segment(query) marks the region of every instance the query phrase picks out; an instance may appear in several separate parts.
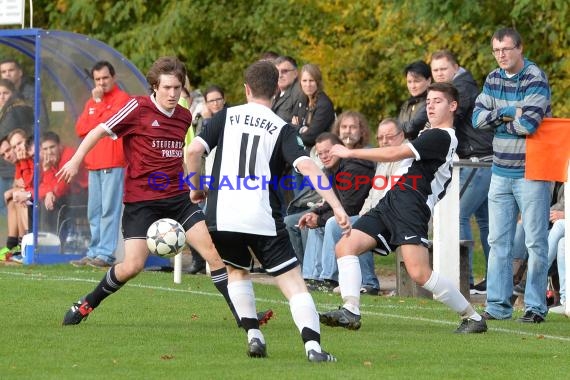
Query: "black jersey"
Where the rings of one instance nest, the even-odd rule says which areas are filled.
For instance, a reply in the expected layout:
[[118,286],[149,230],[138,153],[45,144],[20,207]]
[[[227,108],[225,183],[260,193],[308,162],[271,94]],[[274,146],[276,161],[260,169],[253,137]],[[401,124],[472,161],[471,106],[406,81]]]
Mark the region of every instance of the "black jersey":
[[[444,197],[447,187],[451,181],[453,156],[457,147],[458,142],[453,128],[430,128],[432,129],[423,130],[417,138],[408,144],[415,156],[414,158],[409,158],[402,161],[395,175],[401,175],[401,179],[392,190],[410,191],[412,189],[418,191],[425,200],[426,205],[432,213],[433,208],[438,201]],[[402,184],[405,188],[398,185]]]
[[211,231],[228,231],[270,236],[275,236],[278,229],[284,228],[281,203],[277,194],[280,184],[280,178],[284,171],[287,162],[295,167],[301,159],[310,159],[305,152],[303,145],[295,130],[267,107],[256,103],[249,103],[244,105],[227,108],[216,113],[207,127],[196,137],[204,146],[207,153],[217,146],[211,177],[206,212],[206,221]]

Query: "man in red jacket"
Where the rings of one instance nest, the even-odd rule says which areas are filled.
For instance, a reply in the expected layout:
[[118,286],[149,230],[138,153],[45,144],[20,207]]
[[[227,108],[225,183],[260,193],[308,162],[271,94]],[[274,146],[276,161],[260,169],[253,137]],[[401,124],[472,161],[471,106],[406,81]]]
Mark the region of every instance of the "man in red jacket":
[[[69,262],[75,266],[108,267],[114,263],[122,205],[122,201],[124,177],[124,160],[122,138],[114,140],[110,137],[103,137],[85,157],[84,162],[89,174],[88,201],[88,216],[91,232],[91,239],[88,250],[87,255],[81,259]],[[92,76],[95,86],[91,93],[91,97],[87,102],[83,111],[76,123],[76,134],[83,139],[87,133],[121,109],[131,97],[116,85],[115,69],[108,61],[98,61],[91,70]]]
[[38,193],[39,200],[46,206],[41,208],[40,217],[41,230],[55,232],[57,225],[57,214],[61,206],[65,204],[80,204],[84,202],[88,181],[87,174],[82,166],[77,177],[71,182],[58,181],[56,174],[61,168],[75,153],[75,149],[62,145],[59,136],[50,130],[42,135],[41,140],[40,150],[42,166],[42,170]]

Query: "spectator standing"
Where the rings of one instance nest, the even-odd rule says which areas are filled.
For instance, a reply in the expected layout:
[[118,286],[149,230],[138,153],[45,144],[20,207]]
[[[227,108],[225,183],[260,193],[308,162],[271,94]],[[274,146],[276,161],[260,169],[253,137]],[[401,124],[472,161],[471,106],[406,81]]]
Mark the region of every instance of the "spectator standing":
[[335,115],[333,103],[324,91],[324,87],[321,70],[317,65],[311,64],[307,64],[302,67],[300,83],[302,91],[305,96],[304,102],[299,102],[293,114],[292,123],[297,126],[299,134],[306,148],[311,149],[315,144],[315,140],[317,136],[324,132],[329,131],[335,119]]
[[17,93],[22,98],[30,105],[34,105],[34,96],[35,96],[33,79],[24,75],[22,67],[19,62],[12,58],[8,58],[0,61],[0,78],[11,81],[14,85]]
[[416,138],[421,130],[425,127],[428,120],[426,110],[426,102],[427,88],[431,82],[431,68],[425,62],[420,60],[411,63],[405,67],[404,72],[406,78],[407,88],[411,96],[401,105],[398,121],[403,129],[407,139],[412,140]]
[[273,61],[279,72],[279,78],[278,82],[279,90],[274,99],[272,105],[272,110],[286,122],[291,123],[295,110],[299,103],[304,102],[305,96],[302,91],[299,82],[297,64],[294,58],[289,56],[281,56]]
[[[85,167],[88,171],[88,204],[87,216],[89,221],[91,237],[86,256],[78,260],[71,261],[71,265],[78,266],[109,267],[115,262],[115,252],[118,242],[118,234],[122,205],[122,198],[124,182],[124,168],[125,164],[122,139],[113,140],[109,135],[100,140],[85,157],[84,162]],[[116,83],[116,74],[113,65],[106,61],[99,61],[91,68],[91,74],[95,87],[91,90],[91,95],[76,123],[76,134],[83,139],[89,132],[100,124],[106,121],[126,104],[130,98],[128,94],[120,89]]]
[[477,98],[473,114],[473,125],[477,128],[494,130],[492,174],[489,193],[489,240],[490,250],[487,277],[487,304],[484,317],[488,319],[511,319],[513,309],[509,298],[513,295],[512,266],[513,255],[512,248],[516,225],[516,217],[520,210],[525,237],[525,243],[529,257],[524,301],[525,313],[518,321],[526,323],[542,323],[547,313],[546,297],[548,264],[548,216],[550,201],[550,182],[524,179],[526,137],[536,132],[544,117],[551,116],[551,94],[547,77],[538,66],[523,56],[523,43],[520,34],[511,27],[496,30],[491,39],[492,52],[499,66],[486,77],[482,92]]
[[[25,103],[33,108],[35,101],[35,89],[34,80],[24,74],[22,67],[18,61],[12,58],[8,58],[0,61],[0,76],[2,79],[6,79],[10,81],[14,84],[17,97],[21,98]],[[41,104],[40,117],[40,123],[44,129],[49,126],[49,119],[47,113],[47,108],[44,100]],[[34,114],[32,111],[29,116],[32,118],[32,127],[33,125]],[[26,131],[27,133],[31,133],[31,131]],[[17,126],[20,128],[23,126]]]
[[[471,119],[476,99],[479,93],[479,88],[471,73],[459,65],[455,56],[449,50],[441,50],[432,54],[430,65],[434,82],[448,82],[453,84],[459,92],[459,104],[454,119],[454,124],[458,141],[457,153],[460,159],[469,160],[476,162],[491,162],[493,154],[492,142],[493,138],[493,131],[473,128]],[[486,264],[489,256],[488,231],[488,204],[487,199],[491,177],[491,169],[484,167],[460,167],[460,240],[473,240],[471,228],[471,216],[475,216],[479,229],[480,239]],[[473,271],[473,248],[469,245],[470,285],[470,294],[486,294],[486,274],[481,282],[474,284]]]

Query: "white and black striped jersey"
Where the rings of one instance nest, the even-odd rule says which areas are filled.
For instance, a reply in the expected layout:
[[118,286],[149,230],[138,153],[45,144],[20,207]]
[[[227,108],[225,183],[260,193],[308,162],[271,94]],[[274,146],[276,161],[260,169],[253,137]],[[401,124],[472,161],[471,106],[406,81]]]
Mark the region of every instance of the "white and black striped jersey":
[[267,107],[256,103],[250,103],[243,105],[227,108],[216,113],[206,129],[201,132],[197,138],[204,146],[208,154],[213,148],[217,146],[211,177],[206,179],[210,182],[206,212],[206,221],[211,231],[228,231],[270,236],[275,236],[278,229],[284,228],[281,202],[276,194],[283,183],[279,182],[287,163],[295,167],[300,160],[309,158],[295,129],[284,121]]
[[[418,191],[425,200],[427,206],[432,213],[433,208],[438,201],[444,197],[447,187],[451,183],[453,157],[458,143],[454,128],[430,128],[432,129],[423,130],[417,138],[407,144],[414,153],[415,157],[402,160],[399,168],[395,174],[402,176],[399,182],[394,186],[392,190],[397,190],[408,191],[411,189]],[[398,184],[403,184],[405,189],[400,188]]]

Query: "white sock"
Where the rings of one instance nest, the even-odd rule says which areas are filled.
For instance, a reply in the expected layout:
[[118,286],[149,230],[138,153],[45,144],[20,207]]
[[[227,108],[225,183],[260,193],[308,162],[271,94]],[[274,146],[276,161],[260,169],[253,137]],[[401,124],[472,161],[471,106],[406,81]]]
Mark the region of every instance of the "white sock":
[[[302,333],[303,329],[307,328],[314,331],[318,334],[320,334],[320,327],[318,315],[314,302],[311,296],[307,291],[303,293],[299,293],[292,296],[289,301],[290,310],[294,321],[300,333]],[[305,342],[305,347],[306,353],[312,349],[318,352],[321,352],[321,348],[319,342],[313,340]]]
[[423,288],[433,293],[435,299],[443,303],[464,317],[468,317],[477,320],[482,319],[456,287],[454,287],[449,280],[439,274],[438,272],[433,271],[427,282],[423,286]]
[[[243,318],[257,318],[256,310],[255,297],[251,280],[243,280],[229,283],[227,287],[229,296],[240,319]],[[251,329],[247,331],[248,337],[248,342],[253,338],[259,338],[263,344],[265,341],[263,335],[259,329]]]
[[362,282],[362,276],[358,257],[353,255],[348,255],[337,259],[337,263],[339,272],[339,284],[342,298],[344,303],[343,307],[355,314],[360,315],[359,305],[360,307],[360,289]]

